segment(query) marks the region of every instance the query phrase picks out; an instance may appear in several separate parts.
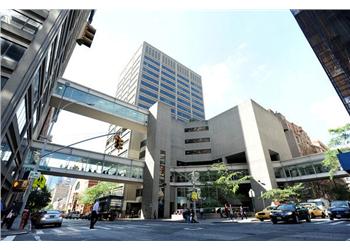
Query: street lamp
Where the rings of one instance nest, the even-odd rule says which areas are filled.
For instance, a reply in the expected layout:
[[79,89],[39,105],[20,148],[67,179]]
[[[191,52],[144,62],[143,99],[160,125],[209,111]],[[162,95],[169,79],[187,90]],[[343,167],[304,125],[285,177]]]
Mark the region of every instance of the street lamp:
[[[198,181],[199,177],[199,173],[195,171],[192,171],[191,176],[191,180],[193,187],[192,189],[192,193],[195,192],[196,192],[195,183]],[[194,218],[196,220],[197,220],[196,209],[196,199],[192,198],[192,194],[191,196],[191,197],[193,201]],[[196,197],[198,197],[197,195]]]
[[250,198],[252,199],[253,211],[255,214],[255,208],[254,201],[255,193],[253,189],[250,189],[248,193]]

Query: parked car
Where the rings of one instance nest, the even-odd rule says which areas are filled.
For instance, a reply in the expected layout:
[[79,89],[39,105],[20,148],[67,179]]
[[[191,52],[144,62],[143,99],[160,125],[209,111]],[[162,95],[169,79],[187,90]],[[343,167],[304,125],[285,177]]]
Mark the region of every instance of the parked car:
[[311,222],[311,217],[309,213],[307,208],[303,207],[298,204],[290,203],[292,204],[282,204],[277,207],[271,211],[270,215],[272,223],[275,224],[279,221],[281,221],[299,223],[301,219],[302,220],[306,220],[307,222]]
[[307,208],[311,217],[311,218],[320,217],[325,218],[326,216],[326,211],[323,211],[325,210],[319,208],[316,203],[307,202],[305,203],[300,203],[300,205]]
[[256,213],[255,216],[255,217],[261,221],[264,221],[266,219],[270,219],[270,214],[271,210],[272,210],[277,207],[275,206],[269,206],[263,209],[263,210]]
[[319,198],[317,199],[311,199],[307,200],[307,202],[316,203],[317,208],[318,207],[325,212],[326,216],[328,212],[327,212],[330,205],[329,201],[323,198]]
[[56,210],[49,210],[47,211],[42,211],[34,213],[31,216],[31,221],[33,225],[37,228],[40,228],[45,225],[54,225],[60,227],[61,227],[63,219],[62,217],[62,213],[60,211]]
[[342,200],[331,201],[331,206],[328,210],[328,215],[330,219],[330,220],[334,220],[334,218],[340,219],[343,218],[350,218],[350,201]]

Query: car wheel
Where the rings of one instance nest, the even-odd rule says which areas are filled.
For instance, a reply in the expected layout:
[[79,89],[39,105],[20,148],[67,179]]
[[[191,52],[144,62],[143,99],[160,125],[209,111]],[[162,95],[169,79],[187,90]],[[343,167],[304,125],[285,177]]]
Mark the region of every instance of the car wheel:
[[312,212],[311,214],[311,218],[315,218],[315,216]]
[[328,218],[331,220],[334,220],[334,218],[332,217]]
[[271,220],[273,224],[277,224],[277,220],[275,219],[273,219]]
[[325,218],[326,216],[323,212],[321,216],[323,218]]
[[300,220],[298,216],[299,215],[295,215],[294,222],[297,224],[301,223],[300,222]]
[[264,220],[263,218],[259,218],[259,219],[262,223]]
[[306,218],[306,222],[311,222],[311,218],[309,214],[308,214]]

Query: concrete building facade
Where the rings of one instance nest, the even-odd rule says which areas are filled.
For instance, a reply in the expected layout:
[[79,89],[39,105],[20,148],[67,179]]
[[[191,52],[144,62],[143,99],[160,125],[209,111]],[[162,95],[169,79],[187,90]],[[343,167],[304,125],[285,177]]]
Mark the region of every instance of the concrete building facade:
[[[171,107],[163,103],[159,102],[150,108],[150,112],[147,135],[147,141],[141,152],[144,157],[147,167],[144,174],[143,195],[143,213],[144,218],[169,217],[176,209],[181,208],[188,198],[188,194],[192,189],[190,174],[193,170],[199,172],[201,181],[211,171],[210,166],[214,163],[224,162],[231,171],[240,171],[251,177],[244,192],[247,197],[249,188],[254,189],[258,197],[263,192],[278,187],[274,167],[275,162],[286,161],[293,158],[291,147],[280,118],[270,111],[262,107],[254,101],[249,100],[208,120],[187,122],[182,122],[171,117]],[[254,203],[256,209],[264,207],[262,199],[255,198]]]

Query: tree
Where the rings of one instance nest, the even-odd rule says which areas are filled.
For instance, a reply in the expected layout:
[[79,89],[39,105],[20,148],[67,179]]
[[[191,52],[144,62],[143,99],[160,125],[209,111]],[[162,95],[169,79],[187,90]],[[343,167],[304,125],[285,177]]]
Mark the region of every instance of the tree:
[[79,202],[80,202],[85,205],[92,204],[93,204],[96,199],[109,194],[120,185],[118,184],[106,182],[99,182],[98,184],[92,187],[86,189],[83,193],[79,198]]
[[214,186],[218,188],[218,189],[224,197],[225,201],[232,200],[236,198],[237,198],[236,192],[238,191],[240,185],[245,182],[245,181],[250,179],[250,176],[245,176],[243,172],[239,171],[233,172],[229,170],[227,166],[223,163],[212,164],[212,170],[217,171],[218,177],[214,182]]
[[27,204],[26,207],[28,209],[32,212],[38,211],[47,206],[51,201],[51,194],[48,190],[47,186],[45,185],[43,189],[36,189],[31,192],[28,198]]
[[298,201],[305,186],[301,183],[292,186],[286,187],[283,189],[277,188],[269,190],[263,193],[261,196],[262,199],[266,199],[274,201],[282,202],[291,201],[289,200]]
[[323,165],[329,169],[329,175],[330,179],[333,179],[334,173],[338,171],[339,169],[340,164],[337,157],[338,151],[346,152],[350,150],[349,146],[350,142],[350,123],[349,123],[345,125],[344,126],[332,129],[329,129],[329,133],[330,133],[332,138],[331,139],[328,145],[329,149],[325,152],[325,158],[322,163]]

